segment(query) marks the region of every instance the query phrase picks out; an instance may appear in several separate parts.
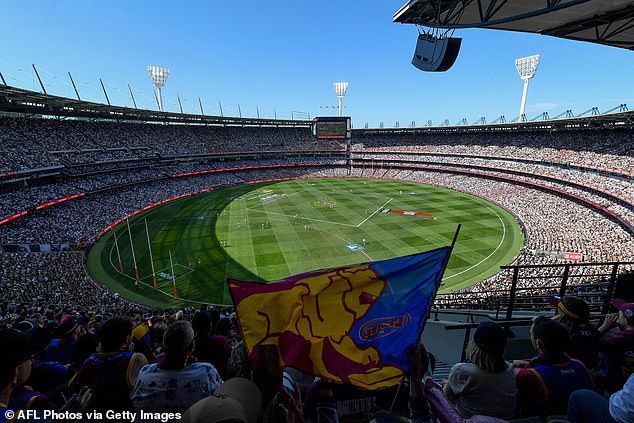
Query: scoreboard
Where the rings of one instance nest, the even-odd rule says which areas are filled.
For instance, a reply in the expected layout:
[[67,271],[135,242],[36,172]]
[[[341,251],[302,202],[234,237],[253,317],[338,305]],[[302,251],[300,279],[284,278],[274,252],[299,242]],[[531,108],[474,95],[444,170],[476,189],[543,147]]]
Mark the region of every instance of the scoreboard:
[[351,122],[350,117],[316,117],[313,122],[313,135],[318,139],[350,139],[351,135]]

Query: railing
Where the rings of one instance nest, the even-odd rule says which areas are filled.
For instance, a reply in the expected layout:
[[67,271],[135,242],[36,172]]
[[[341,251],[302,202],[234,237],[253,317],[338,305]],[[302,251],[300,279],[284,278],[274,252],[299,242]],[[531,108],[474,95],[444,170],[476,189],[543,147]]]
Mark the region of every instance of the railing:
[[437,295],[436,306],[443,308],[496,311],[496,319],[502,315],[506,320],[512,320],[514,311],[542,311],[553,306],[550,302],[553,296],[561,296],[572,294],[582,297],[590,306],[591,312],[595,314],[606,314],[609,310],[619,278],[625,279],[625,270],[634,267],[634,262],[624,262],[578,263],[569,263],[558,265],[527,265],[501,266],[502,272],[496,277],[502,287],[488,286],[480,285],[480,289],[471,289],[467,291]]
[[[461,323],[457,324],[453,324],[445,326],[445,330],[465,330],[462,348],[461,361],[465,361],[466,357],[465,353],[469,342],[471,338],[471,330],[476,328],[480,325],[477,323]],[[528,327],[532,325],[532,319],[522,319],[520,320],[496,320],[496,323],[504,327],[507,332],[511,327],[523,326],[521,327]]]

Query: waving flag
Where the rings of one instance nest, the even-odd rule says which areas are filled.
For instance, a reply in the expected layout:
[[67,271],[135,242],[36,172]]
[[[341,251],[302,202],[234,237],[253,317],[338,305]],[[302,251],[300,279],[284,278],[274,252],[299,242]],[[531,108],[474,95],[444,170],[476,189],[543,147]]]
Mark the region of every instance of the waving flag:
[[228,284],[235,304],[244,340],[249,352],[261,345],[277,345],[285,364],[307,373],[340,383],[345,383],[367,389],[378,389],[396,385],[408,370],[408,350],[419,339],[434,297],[439,286],[452,247],[445,247],[430,251],[392,259],[306,273],[268,284],[230,280]]

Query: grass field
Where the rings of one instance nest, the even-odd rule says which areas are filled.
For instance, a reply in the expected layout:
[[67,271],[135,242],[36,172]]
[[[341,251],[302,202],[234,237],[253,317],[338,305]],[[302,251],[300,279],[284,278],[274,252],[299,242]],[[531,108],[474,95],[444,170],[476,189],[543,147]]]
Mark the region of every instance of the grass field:
[[[264,184],[239,186],[197,195],[162,205],[130,219],[131,235],[141,282],[138,288],[134,287],[135,274],[129,236],[125,223],[115,227],[123,269],[121,273],[112,230],[108,232],[90,251],[86,265],[93,276],[127,299],[154,306],[162,306],[201,302],[223,304],[232,303],[225,285],[226,278],[260,281],[272,281],[305,271],[385,259],[420,252],[450,244],[458,224],[463,225],[444,278],[441,292],[449,292],[475,283],[495,273],[514,258],[523,244],[523,235],[514,217],[500,207],[479,198],[450,190],[426,185],[396,181],[360,179],[305,179]],[[148,228],[158,289],[154,289],[145,222]],[[383,208],[431,214],[433,219],[382,211]],[[179,300],[173,299],[171,253]]]

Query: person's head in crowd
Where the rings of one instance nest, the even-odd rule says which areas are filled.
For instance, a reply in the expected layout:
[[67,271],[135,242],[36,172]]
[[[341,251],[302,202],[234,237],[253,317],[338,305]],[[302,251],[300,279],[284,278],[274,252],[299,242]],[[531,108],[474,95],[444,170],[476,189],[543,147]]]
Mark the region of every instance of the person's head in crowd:
[[580,297],[572,295],[567,295],[560,299],[553,297],[557,307],[557,314],[554,319],[570,330],[574,327],[589,323],[590,311],[589,305]]
[[99,342],[97,335],[91,332],[88,332],[77,341],[74,346],[72,357],[72,362],[71,367],[75,369],[79,368],[85,360],[91,356],[97,349]]
[[167,324],[161,321],[152,325],[150,329],[150,339],[152,350],[157,354],[161,353],[163,349],[163,338],[164,334],[167,329]]
[[217,335],[228,337],[230,336],[231,324],[231,323],[230,319],[226,318],[221,318],[216,325],[213,332]]
[[221,314],[220,310],[214,307],[210,307],[207,311],[211,317],[211,325],[213,329],[218,322],[220,320]]
[[256,423],[262,406],[262,397],[258,388],[253,382],[245,378],[233,378],[228,380],[218,387],[212,396],[199,401],[190,407],[183,415],[180,421],[183,423],[218,423],[222,422],[229,423]]
[[566,328],[557,322],[544,316],[537,316],[534,320],[530,330],[531,340],[535,349],[539,351],[540,355],[559,356],[564,354],[570,343],[570,336]]
[[227,367],[227,374],[228,378],[235,377],[251,378],[253,370],[253,365],[248,353],[246,346],[243,341],[239,341],[232,349],[230,358]]
[[69,343],[73,343],[77,341],[81,335],[82,329],[78,323],[76,318],[72,316],[68,315],[62,318],[60,324],[58,328],[58,334],[61,342]]
[[129,351],[132,339],[133,322],[131,318],[126,316],[119,316],[108,319],[102,326],[99,331],[98,336],[101,352],[106,353],[122,351]]
[[33,353],[31,340],[29,335],[14,329],[1,329],[0,334],[0,402],[8,403],[8,398],[14,386],[22,386],[31,374],[32,362],[31,358]]
[[194,348],[194,332],[190,323],[186,321],[178,321],[168,327],[164,334],[163,341],[163,351],[167,360],[175,363],[178,362],[185,362],[190,356]]
[[30,338],[32,350],[34,355],[33,358],[40,360],[43,360],[45,356],[45,349],[52,339],[51,333],[47,329],[38,326],[28,331],[28,334]]
[[28,320],[23,320],[19,322],[18,322],[13,325],[13,328],[22,332],[25,332],[30,330],[34,328],[34,326],[32,322]]
[[88,315],[84,314],[82,314],[77,318],[77,322],[79,326],[81,326],[84,332],[90,329],[91,327],[91,319]]
[[507,336],[503,328],[494,322],[489,321],[485,321],[480,323],[475,332],[473,339],[468,345],[466,351],[466,356],[469,361],[479,368],[490,373],[498,373],[505,370],[508,366],[508,364],[503,357],[507,342]]
[[150,335],[150,331],[149,327],[144,324],[140,324],[134,328],[132,333],[134,346],[133,351],[143,353],[149,361],[155,360],[156,356],[152,347]]
[[37,312],[39,313],[34,313],[31,318],[31,321],[36,325],[40,327],[43,327],[45,323],[45,321],[41,313]]
[[200,311],[193,316],[192,323],[192,327],[195,332],[197,336],[203,335],[207,335],[210,333],[212,326],[211,327],[212,321],[210,314],[206,311]]
[[48,319],[50,320],[47,320],[44,326],[49,332],[52,336],[56,336],[58,332],[60,326],[58,321],[53,319]]
[[630,330],[634,329],[634,303],[628,302],[622,299],[613,299],[612,304],[619,312],[618,318],[617,322],[622,329],[626,329]]

